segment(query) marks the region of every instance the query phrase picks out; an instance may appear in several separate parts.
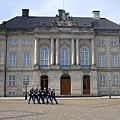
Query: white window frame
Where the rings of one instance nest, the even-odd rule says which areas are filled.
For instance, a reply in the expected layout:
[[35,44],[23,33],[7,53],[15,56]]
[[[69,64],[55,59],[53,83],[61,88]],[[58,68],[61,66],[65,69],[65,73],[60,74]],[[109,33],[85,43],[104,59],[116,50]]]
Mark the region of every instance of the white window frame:
[[119,76],[117,75],[113,75],[113,79],[114,83],[112,83],[116,86],[119,85]]
[[10,67],[15,67],[16,65],[16,54],[10,54],[10,62],[9,60],[10,64]]
[[30,84],[30,77],[28,75],[24,75],[23,78],[23,86],[26,86],[26,82],[28,87]]
[[26,45],[30,45],[30,40],[24,40],[24,43],[22,44]]
[[111,41],[111,46],[117,46],[118,45],[117,41]]
[[15,92],[9,92],[9,96],[15,96]]
[[100,82],[100,86],[106,86],[106,79],[105,75],[100,75],[99,78]]
[[41,48],[40,53],[40,67],[43,68],[48,68],[49,62],[49,53],[48,48],[44,47],[45,48]]
[[98,41],[98,45],[100,46],[104,46],[104,41]]
[[10,40],[10,45],[17,45],[17,40]]
[[113,54],[112,57],[112,67],[118,67],[118,55],[117,54]]
[[9,86],[15,86],[16,84],[15,79],[16,81],[16,79],[14,75],[10,75],[9,78]]
[[[82,48],[80,52],[80,56],[81,60],[80,58],[81,62],[80,60],[81,65],[89,65],[89,50],[86,48]],[[86,55],[87,55],[87,56],[86,57]]]
[[60,64],[62,68],[64,68],[68,67],[70,62],[69,61],[69,52],[68,48],[62,48],[60,54]]
[[99,54],[99,67],[105,67],[105,54]]
[[23,57],[23,66],[26,67],[30,67],[30,58],[31,60],[30,54],[24,54]]

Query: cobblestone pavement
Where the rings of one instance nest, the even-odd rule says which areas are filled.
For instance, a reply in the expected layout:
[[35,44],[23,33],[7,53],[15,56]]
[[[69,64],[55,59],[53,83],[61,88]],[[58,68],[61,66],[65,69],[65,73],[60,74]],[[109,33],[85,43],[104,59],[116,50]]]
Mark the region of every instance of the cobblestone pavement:
[[17,100],[4,100],[0,100],[0,120],[120,120],[120,99],[116,99],[115,98],[111,99],[58,99],[59,104],[55,105],[57,104],[50,105],[49,103],[48,105],[44,104],[27,104],[27,100],[21,100],[23,99]]

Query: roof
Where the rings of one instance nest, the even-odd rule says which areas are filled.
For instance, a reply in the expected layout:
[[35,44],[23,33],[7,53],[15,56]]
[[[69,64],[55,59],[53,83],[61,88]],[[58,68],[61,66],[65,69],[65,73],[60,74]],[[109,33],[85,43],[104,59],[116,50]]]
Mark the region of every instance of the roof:
[[[35,23],[40,23],[40,22],[46,25],[47,26],[51,26],[53,21],[54,21],[56,17],[39,17],[29,16],[27,17],[19,16],[17,17],[16,17],[6,22],[6,28],[19,28],[32,29],[30,28],[34,29],[35,27]],[[90,26],[91,23],[95,24],[94,25],[94,29],[116,29],[114,30],[118,29],[116,30],[120,29],[120,25],[117,24],[105,18],[95,19],[91,17],[72,17],[72,20],[76,22],[78,25],[79,26],[83,26],[83,24],[87,24],[85,25]],[[1,29],[3,26],[3,24],[1,24],[0,27]]]

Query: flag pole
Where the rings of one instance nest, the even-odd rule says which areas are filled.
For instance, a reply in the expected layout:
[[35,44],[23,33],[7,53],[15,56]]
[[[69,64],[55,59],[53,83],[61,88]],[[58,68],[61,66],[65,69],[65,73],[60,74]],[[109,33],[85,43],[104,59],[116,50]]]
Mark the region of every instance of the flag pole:
[[63,1],[63,10],[64,8],[64,0]]

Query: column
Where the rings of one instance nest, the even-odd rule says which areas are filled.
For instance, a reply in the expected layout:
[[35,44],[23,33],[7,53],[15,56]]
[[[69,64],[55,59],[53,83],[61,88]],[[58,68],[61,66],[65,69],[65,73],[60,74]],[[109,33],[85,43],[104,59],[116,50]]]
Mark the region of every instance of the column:
[[34,53],[34,65],[37,65],[38,63],[38,40],[39,39],[35,38],[35,42]]
[[76,39],[76,65],[77,65],[81,64],[79,62],[79,39]]
[[55,64],[54,63],[54,39],[51,39],[51,65]]
[[74,57],[75,59],[74,48],[74,39],[72,39],[71,42],[71,65],[74,65],[75,62],[74,59],[75,61]]
[[91,46],[92,58],[92,64],[93,66],[95,64],[95,60],[94,56],[95,58],[94,53],[94,39],[91,39]]
[[59,39],[56,39],[56,65],[59,65]]

